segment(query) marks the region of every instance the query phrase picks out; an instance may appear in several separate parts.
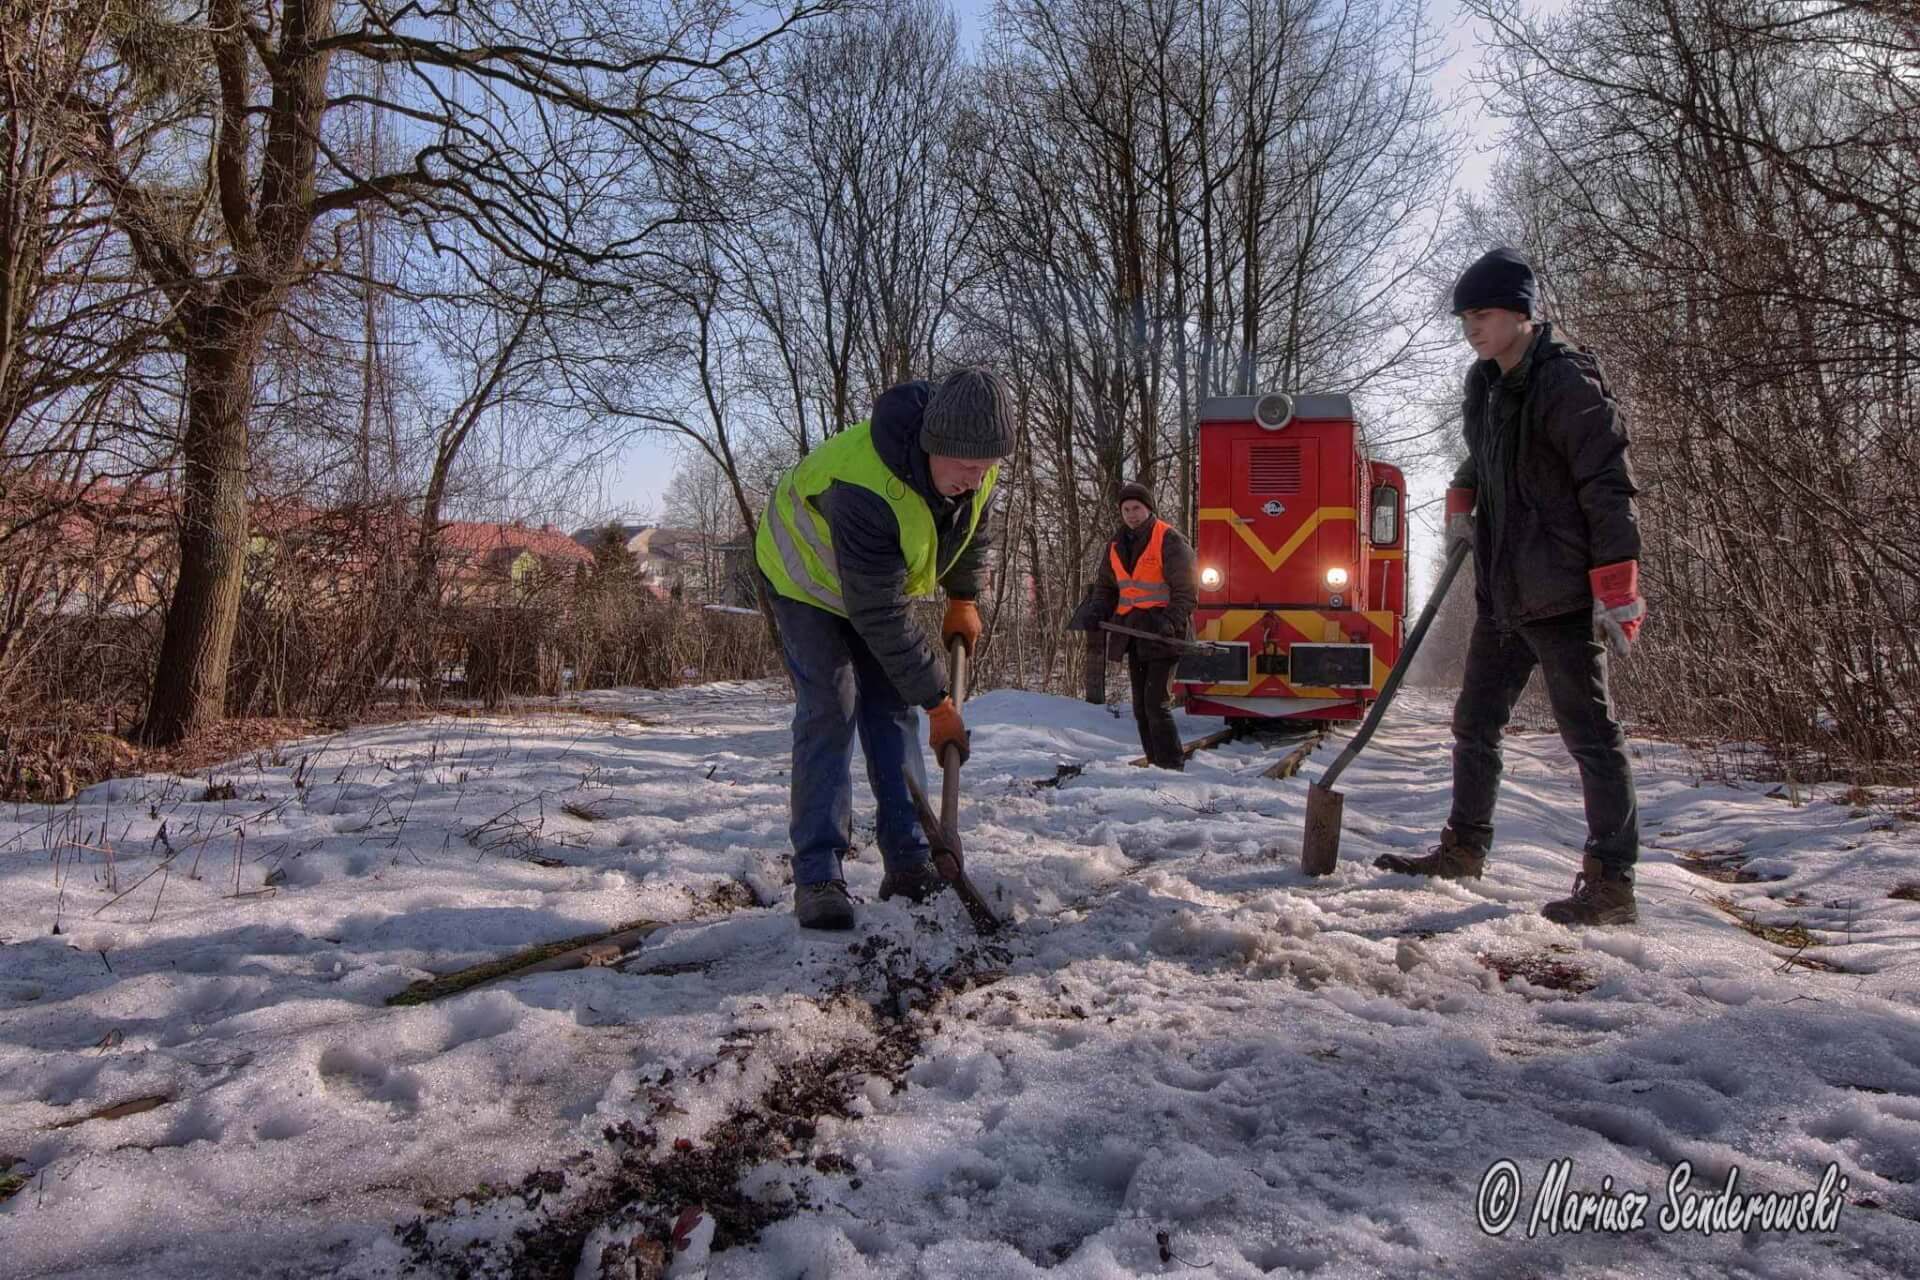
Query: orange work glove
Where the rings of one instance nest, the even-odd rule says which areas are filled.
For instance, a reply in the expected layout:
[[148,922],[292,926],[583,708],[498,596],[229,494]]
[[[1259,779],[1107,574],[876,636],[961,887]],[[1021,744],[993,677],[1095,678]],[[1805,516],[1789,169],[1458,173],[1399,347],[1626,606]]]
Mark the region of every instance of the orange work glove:
[[1637,589],[1637,561],[1624,561],[1590,570],[1589,578],[1594,601],[1594,625],[1616,657],[1625,657],[1645,618],[1646,607]]
[[970,753],[968,734],[959,709],[949,695],[928,712],[929,726],[929,744],[933,751],[937,762],[944,765],[946,748],[950,745],[958,747],[961,764],[965,763]]
[[945,613],[942,626],[942,646],[947,649],[955,637],[960,638],[967,653],[972,654],[982,633],[983,625],[976,603],[972,600],[950,598]]

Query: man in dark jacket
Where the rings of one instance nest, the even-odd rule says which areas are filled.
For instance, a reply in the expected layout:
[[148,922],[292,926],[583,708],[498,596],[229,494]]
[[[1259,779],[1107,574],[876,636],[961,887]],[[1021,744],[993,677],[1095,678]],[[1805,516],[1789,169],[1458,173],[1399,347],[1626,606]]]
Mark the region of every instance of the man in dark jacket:
[[[1175,640],[1191,638],[1191,618],[1197,601],[1195,557],[1191,544],[1170,525],[1156,517],[1152,495],[1142,484],[1128,483],[1119,490],[1119,512],[1122,524],[1106,546],[1086,613],[1096,627],[1101,619]],[[1110,639],[1126,653],[1133,697],[1133,709],[1144,752],[1154,766],[1175,770],[1184,769],[1184,755],[1172,714],[1172,679],[1181,654],[1177,645],[1108,632]]]
[[756,536],[756,559],[768,587],[796,694],[790,809],[796,913],[803,928],[847,929],[856,922],[840,866],[851,845],[851,752],[857,731],[877,805],[877,837],[885,869],[879,897],[906,896],[918,902],[941,886],[907,789],[908,771],[924,788],[925,769],[916,740],[916,707],[929,712],[929,741],[937,757],[951,743],[967,754],[967,731],[950,694],[946,665],[908,615],[909,600],[941,588],[948,597],[942,642],[958,636],[971,653],[983,629],[975,601],[991,537],[986,515],[1001,458],[1013,451],[1012,399],[1000,377],[985,369],[962,369],[934,387],[923,381],[894,386],[880,397],[869,420],[827,439],[778,481]]
[[1463,274],[1454,291],[1454,310],[1478,359],[1467,375],[1463,411],[1468,454],[1447,493],[1447,541],[1470,540],[1476,569],[1477,616],[1454,714],[1454,783],[1452,811],[1437,848],[1425,856],[1384,855],[1375,864],[1389,870],[1451,878],[1480,876],[1493,839],[1493,817],[1502,769],[1501,734],[1534,668],[1539,665],[1562,738],[1580,769],[1589,834],[1572,896],[1545,905],[1545,916],[1563,924],[1610,925],[1636,921],[1633,879],[1638,850],[1637,804],[1625,737],[1612,711],[1607,676],[1608,649],[1624,657],[1646,613],[1637,588],[1640,545],[1625,426],[1594,358],[1555,339],[1551,325],[1533,320],[1538,289],[1531,266],[1511,248],[1487,253]]

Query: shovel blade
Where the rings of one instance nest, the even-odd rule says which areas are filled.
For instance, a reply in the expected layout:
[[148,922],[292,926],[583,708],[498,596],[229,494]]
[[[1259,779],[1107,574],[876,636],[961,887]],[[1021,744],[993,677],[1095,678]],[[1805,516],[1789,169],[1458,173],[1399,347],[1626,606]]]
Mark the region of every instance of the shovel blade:
[[977,931],[984,935],[995,933],[1003,924],[967,874],[957,832],[947,827],[933,812],[919,783],[909,773],[907,783],[923,831],[932,850],[932,864],[942,879],[952,887],[961,899]]
[[1337,868],[1344,800],[1342,794],[1315,782],[1309,787],[1302,847],[1302,870],[1306,875],[1319,876],[1330,874]]

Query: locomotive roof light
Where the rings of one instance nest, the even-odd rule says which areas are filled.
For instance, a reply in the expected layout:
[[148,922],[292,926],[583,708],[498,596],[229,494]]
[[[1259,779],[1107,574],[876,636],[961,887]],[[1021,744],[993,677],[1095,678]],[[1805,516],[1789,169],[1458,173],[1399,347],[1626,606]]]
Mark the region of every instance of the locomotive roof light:
[[1219,569],[1214,567],[1206,567],[1201,570],[1199,581],[1203,589],[1215,590],[1220,587],[1222,580],[1222,575]]
[[1343,567],[1334,567],[1327,570],[1325,580],[1329,587],[1337,590],[1345,587],[1349,580],[1349,571]]
[[1284,393],[1273,393],[1259,397],[1255,405],[1254,416],[1258,425],[1265,430],[1276,431],[1285,427],[1292,418],[1294,409],[1292,397]]

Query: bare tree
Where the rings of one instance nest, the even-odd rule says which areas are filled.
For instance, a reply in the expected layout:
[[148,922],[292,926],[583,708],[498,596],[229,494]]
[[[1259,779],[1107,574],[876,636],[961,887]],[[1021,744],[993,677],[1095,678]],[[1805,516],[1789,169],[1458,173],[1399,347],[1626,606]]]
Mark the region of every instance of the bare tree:
[[1194,417],[1205,397],[1277,387],[1340,390],[1355,395],[1375,454],[1410,460],[1437,446],[1428,408],[1410,399],[1449,356],[1422,272],[1438,253],[1454,147],[1432,90],[1435,38],[1418,4],[1302,2],[1193,6],[1166,0],[1049,3],[1003,0],[987,47],[977,108],[961,127],[976,148],[967,167],[982,226],[967,255],[969,283],[958,327],[1017,368],[1035,451],[1020,481],[1055,518],[1026,525],[1020,551],[1037,596],[1032,607],[1056,626],[1077,605],[1084,567],[1107,532],[1111,499],[1122,481],[1139,478],[1157,486],[1168,513],[1190,529],[1196,514]]
[[[1503,55],[1495,70],[1516,125],[1493,210],[1541,248],[1558,317],[1608,359],[1632,416],[1654,625],[1622,684],[1641,714],[1857,764],[1911,754],[1920,703],[1920,510],[1913,495],[1919,280],[1912,248],[1920,216],[1920,102],[1912,76],[1920,35],[1909,10],[1873,3],[1782,7],[1743,0],[1606,0],[1562,21],[1532,21],[1507,3],[1479,5]],[[1739,654],[1734,663],[1699,662],[1700,654]]]
[[[653,10],[578,8],[530,17],[460,7],[426,19],[407,6],[337,5],[328,0],[209,0],[205,11],[182,13],[149,5],[133,10],[125,35],[109,33],[90,58],[90,82],[61,99],[74,161],[87,167],[111,203],[113,226],[174,313],[169,336],[184,365],[183,504],[179,565],[144,735],[165,743],[220,714],[245,556],[249,429],[260,347],[281,307],[321,266],[309,251],[350,237],[356,210],[376,204],[420,232],[435,250],[470,259],[480,244],[527,264],[554,263],[586,279],[609,263],[641,255],[663,226],[712,217],[700,166],[726,100],[740,91],[773,40],[834,2],[799,0],[755,26],[719,0],[681,0]],[[342,117],[362,110],[374,90],[352,68],[366,62],[399,68],[380,107],[408,123],[404,139],[378,170],[342,146]],[[112,105],[138,83],[156,86],[160,123],[123,121]]]
[[711,457],[700,451],[684,450],[682,460],[663,498],[663,523],[694,534],[692,549],[697,553],[692,585],[700,598],[715,602],[721,593],[725,566],[720,548],[741,538],[741,525],[727,476]]
[[[123,248],[98,234],[107,211],[99,185],[71,156],[75,140],[61,104],[88,80],[92,37],[109,15],[105,5],[10,5],[0,25],[0,253],[0,483],[33,484],[44,497],[73,490],[87,460],[101,445],[118,446],[103,410],[121,387],[153,387],[153,355],[165,315],[156,291],[136,276]],[[106,108],[126,119],[147,106],[145,97],[132,91]],[[119,469],[139,471],[144,451],[121,452]]]
[[626,434],[652,432],[690,449],[679,493],[710,544],[754,525],[775,476],[816,443],[860,418],[887,385],[967,361],[1000,365],[1019,399],[1016,449],[996,504],[1002,534],[982,676],[1043,685],[1069,678],[1076,654],[1058,639],[1123,479],[1155,480],[1170,515],[1193,524],[1196,409],[1207,396],[1267,385],[1347,390],[1362,400],[1377,448],[1430,448],[1436,409],[1407,393],[1431,366],[1431,289],[1409,286],[1433,260],[1450,149],[1430,94],[1431,33],[1415,0],[1001,1],[976,66],[961,57],[952,15],[936,0],[884,8],[810,0],[745,12],[728,0],[668,0],[539,10],[220,0],[196,10],[78,0],[76,36],[30,5],[16,24],[44,44],[77,37],[65,90],[10,98],[60,174],[53,211],[92,300],[115,303],[43,331],[99,357],[93,396],[61,391],[33,412],[77,477],[180,450],[178,568],[157,657],[146,735],[163,742],[220,713],[240,608],[270,610],[296,580],[249,561],[249,501],[327,528],[304,554],[324,574],[370,555],[357,539],[402,529],[379,599],[341,582],[341,609],[359,610],[351,663],[329,663],[324,680],[292,682],[292,646],[340,633],[317,610],[247,632],[247,699],[277,707],[432,649],[434,585],[448,573],[435,534],[448,519],[559,509]]
[[[152,558],[144,541],[112,533],[130,505],[127,490],[166,464],[169,394],[167,361],[154,358],[165,314],[156,291],[133,272],[123,249],[98,233],[107,211],[99,187],[71,157],[73,139],[60,104],[88,79],[93,35],[112,16],[105,5],[9,4],[0,15],[0,689],[10,689],[37,647],[56,633],[49,620],[74,609],[91,610]],[[131,91],[107,108],[123,119],[146,107],[144,95]]]

